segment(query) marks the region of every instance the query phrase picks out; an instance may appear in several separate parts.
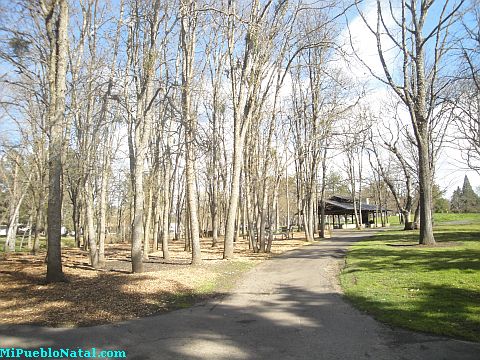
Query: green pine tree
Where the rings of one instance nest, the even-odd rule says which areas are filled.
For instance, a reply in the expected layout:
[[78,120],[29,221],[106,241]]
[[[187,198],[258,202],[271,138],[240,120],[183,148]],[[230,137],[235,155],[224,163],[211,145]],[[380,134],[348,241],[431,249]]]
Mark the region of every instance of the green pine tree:
[[476,194],[471,185],[467,176],[465,176],[464,181],[462,188],[459,187],[453,192],[450,204],[452,212],[465,213],[480,212],[480,197]]
[[461,211],[461,203],[462,191],[459,186],[454,192],[453,192],[450,203],[450,208],[452,212],[456,213],[460,213]]

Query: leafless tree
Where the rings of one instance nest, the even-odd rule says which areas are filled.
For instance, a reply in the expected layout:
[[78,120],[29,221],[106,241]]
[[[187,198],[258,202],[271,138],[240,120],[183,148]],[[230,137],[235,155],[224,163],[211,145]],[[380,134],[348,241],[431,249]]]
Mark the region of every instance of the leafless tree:
[[[167,17],[167,5],[158,0],[148,4],[138,1],[131,1],[130,6],[128,36],[128,57],[127,62],[129,78],[133,78],[133,84],[127,83],[125,87],[129,137],[129,151],[132,187],[134,195],[134,201],[132,231],[132,273],[143,272],[143,252],[145,209],[144,178],[144,169],[151,132],[153,111],[152,107],[158,92],[154,90],[154,78],[158,57],[158,40],[160,23]],[[135,100],[131,105],[130,86],[135,88],[133,96]]]
[[186,183],[188,216],[188,220],[192,246],[192,264],[195,265],[201,263],[200,241],[199,236],[200,230],[198,216],[198,200],[196,170],[196,148],[195,148],[197,121],[192,102],[192,83],[194,72],[196,37],[196,25],[197,21],[196,0],[180,0],[180,7],[181,37],[180,44],[182,55],[182,117],[185,128],[186,164]]
[[[368,68],[373,76],[389,86],[403,102],[408,110],[415,138],[416,146],[418,153],[418,172],[420,199],[420,232],[419,243],[427,245],[435,245],[432,222],[432,191],[433,177],[431,140],[435,117],[435,113],[439,104],[439,95],[444,88],[442,81],[442,62],[448,50],[449,30],[459,10],[464,5],[464,0],[455,1],[415,0],[402,0],[400,8],[396,8],[391,0],[386,4],[377,0],[376,5],[376,17],[374,25],[369,21],[365,13],[360,7],[360,1],[356,1],[357,9],[365,25],[376,40],[378,54],[383,70],[383,75],[375,73],[372,69]],[[390,63],[388,59],[389,51],[399,51],[401,58],[401,63]],[[427,28],[426,24],[431,22],[432,26]],[[427,56],[432,53],[432,57]]]
[[[414,204],[414,182],[416,179],[415,174],[416,170],[415,166],[408,157],[409,152],[405,147],[405,141],[409,142],[405,137],[406,128],[402,128],[400,120],[396,118],[396,114],[391,114],[395,121],[388,121],[384,122],[384,126],[378,129],[378,133],[375,137],[372,130],[369,135],[369,141],[368,150],[374,155],[376,162],[376,167],[381,178],[387,185],[403,218],[405,230],[413,230],[414,224],[411,217]],[[383,113],[382,118],[385,119],[388,115]],[[387,156],[382,156],[382,153],[386,150]],[[372,120],[372,122],[380,123],[380,120]]]
[[460,146],[467,164],[471,169],[480,173],[480,59],[480,38],[479,34],[480,22],[480,2],[477,0],[471,0],[466,10],[462,24],[463,31],[458,32],[464,36],[458,40],[460,53],[460,70],[453,89],[452,110],[459,136]]
[[64,141],[65,115],[65,98],[67,63],[68,45],[68,2],[64,0],[54,0],[50,1],[42,0],[39,5],[44,20],[49,46],[47,61],[47,70],[49,94],[47,112],[47,121],[49,140],[48,152],[49,156],[49,184],[47,218],[48,255],[47,260],[47,282],[56,282],[66,280],[62,270],[61,247],[62,191],[61,181],[62,173]]

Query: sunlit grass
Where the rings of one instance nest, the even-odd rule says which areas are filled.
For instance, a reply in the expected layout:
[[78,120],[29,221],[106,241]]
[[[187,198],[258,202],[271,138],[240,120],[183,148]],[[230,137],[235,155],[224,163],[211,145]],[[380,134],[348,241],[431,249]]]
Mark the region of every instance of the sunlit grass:
[[[372,314],[381,321],[415,330],[461,338],[480,342],[480,221],[467,225],[440,225],[435,227],[435,235],[438,245],[434,247],[417,246],[419,232],[389,231],[354,245],[348,253],[347,264],[341,276],[342,285],[347,298],[360,308]],[[457,217],[445,217],[441,218],[443,222],[457,221]],[[477,214],[469,218],[479,218]]]
[[480,213],[468,213],[464,214],[452,213],[435,213],[434,216],[434,221],[437,223],[452,222],[473,223],[473,222],[480,223]]
[[[28,252],[32,250],[28,246],[28,234],[23,239],[23,244],[22,241],[22,236],[18,235],[16,238],[15,252]],[[75,247],[75,241],[74,237],[67,236],[67,237],[61,237],[62,247]],[[4,244],[5,246],[6,237],[0,237],[0,252],[4,252],[5,250]],[[46,249],[46,237],[40,237],[40,249],[42,250]],[[31,240],[33,244],[33,234]]]

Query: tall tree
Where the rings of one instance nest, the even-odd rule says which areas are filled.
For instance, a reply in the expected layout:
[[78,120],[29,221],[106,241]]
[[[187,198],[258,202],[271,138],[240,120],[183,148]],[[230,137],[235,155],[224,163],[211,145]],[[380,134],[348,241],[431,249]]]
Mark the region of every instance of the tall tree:
[[[406,135],[407,129],[402,125],[398,115],[397,106],[394,106],[394,110],[392,114],[393,121],[391,120],[378,127],[378,132],[375,136],[372,130],[369,136],[369,148],[370,154],[373,154],[376,160],[376,166],[378,173],[388,187],[403,218],[404,230],[413,230],[414,224],[411,218],[414,201],[415,166],[408,150],[409,141]],[[388,117],[384,108],[389,108],[386,103],[382,110],[382,118]],[[382,156],[382,150],[386,150],[388,157]],[[380,116],[376,119],[370,121],[380,123]]]
[[4,36],[0,50],[0,58],[9,64],[13,70],[1,77],[2,87],[7,90],[8,97],[2,96],[2,106],[10,108],[6,112],[16,125],[16,129],[20,137],[18,145],[26,154],[31,153],[31,165],[28,171],[32,176],[30,184],[30,189],[35,204],[34,208],[33,225],[34,238],[32,252],[36,253],[39,249],[39,241],[40,233],[44,226],[44,215],[46,207],[47,187],[47,165],[48,161],[47,152],[47,113],[49,94],[47,62],[43,60],[48,52],[48,44],[45,40],[45,26],[38,2],[19,2],[17,7],[12,7],[12,16],[4,17],[1,22],[0,30]]
[[196,37],[197,13],[195,0],[180,0],[181,36],[180,45],[182,52],[182,117],[185,128],[186,164],[186,195],[188,220],[192,246],[192,264],[197,264],[201,263],[200,241],[199,237],[198,202],[196,168],[196,135],[197,121],[194,111],[192,101],[192,82],[194,73]]
[[452,211],[460,213],[480,212],[480,198],[474,191],[471,185],[467,176],[465,176],[464,181],[462,188],[458,187],[454,192],[451,199],[451,205]]
[[480,0],[471,0],[462,20],[463,31],[459,32],[458,39],[460,53],[459,56],[459,71],[456,83],[453,90],[452,109],[458,131],[457,136],[462,154],[468,166],[473,170],[480,174],[480,38],[479,34],[480,22]]
[[[132,267],[132,273],[138,273],[143,272],[143,250],[145,210],[144,175],[147,152],[151,131],[153,111],[152,106],[159,91],[154,91],[154,78],[158,57],[158,45],[159,25],[166,15],[161,12],[163,3],[159,0],[147,4],[137,0],[130,2],[130,21],[128,35],[128,60],[129,74],[133,79],[135,87],[134,101],[134,111],[129,111],[128,117],[129,137],[129,152],[133,198],[132,245],[131,251]],[[126,85],[125,91],[129,94],[129,85]],[[131,100],[127,94],[127,107]]]
[[[239,4],[235,1],[228,2],[226,25],[228,52],[228,59],[231,100],[233,109],[233,150],[231,184],[225,229],[224,248],[224,259],[230,259],[233,255],[240,194],[241,176],[247,137],[254,118],[259,117],[277,74],[274,64],[281,64],[281,59],[285,54],[284,44],[290,33],[291,25],[295,22],[298,11],[298,6],[291,7],[287,1],[281,1],[275,5],[271,0],[264,3],[258,0],[252,0],[249,7],[241,7],[248,10],[247,15],[239,13]],[[276,87],[280,86],[286,76],[282,76]],[[247,23],[246,30],[242,23]],[[240,31],[244,28],[245,32]]]
[[53,282],[66,281],[62,269],[61,246],[62,192],[61,184],[64,134],[65,122],[65,98],[68,43],[68,0],[41,0],[40,5],[45,24],[49,46],[47,58],[47,66],[49,90],[47,121],[49,140],[48,152],[49,160],[49,177],[47,219],[48,254],[47,259],[47,282]]
[[[360,1],[356,1],[357,9],[364,23],[376,39],[377,50],[383,71],[383,77],[376,73],[369,66],[368,68],[373,76],[389,86],[405,104],[408,110],[415,138],[415,143],[418,155],[418,171],[420,202],[420,231],[419,244],[435,245],[432,222],[432,200],[433,170],[431,144],[432,130],[434,126],[435,111],[439,104],[439,94],[444,87],[441,81],[442,61],[447,53],[450,27],[465,0],[454,1],[422,0],[402,0],[399,11],[392,11],[396,7],[391,0],[386,5],[382,1],[376,0],[376,22],[372,24],[360,7]],[[397,66],[398,62],[389,62],[389,52],[394,48],[401,54],[401,65]],[[426,54],[432,54],[431,59]],[[387,21],[390,17],[394,21]]]

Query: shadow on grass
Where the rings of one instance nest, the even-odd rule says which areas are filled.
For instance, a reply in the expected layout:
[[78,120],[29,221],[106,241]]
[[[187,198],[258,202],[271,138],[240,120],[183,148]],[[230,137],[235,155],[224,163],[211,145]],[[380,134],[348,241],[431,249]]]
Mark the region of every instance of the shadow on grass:
[[[437,243],[457,241],[461,242],[480,241],[480,232],[477,226],[462,226],[456,229],[449,226],[440,225],[434,228],[434,236]],[[369,242],[380,243],[396,242],[401,243],[418,244],[419,240],[419,230],[401,230],[395,229],[393,230],[380,232],[375,236],[369,239]]]
[[[443,285],[434,285],[427,283],[419,283],[417,291],[412,294],[416,298],[408,301],[408,306],[400,302],[380,301],[347,292],[346,298],[359,308],[372,315],[379,320],[390,324],[424,332],[450,336],[468,340],[480,342],[480,291]],[[472,319],[472,313],[477,316]]]
[[412,265],[415,269],[434,270],[447,270],[452,269],[463,270],[480,271],[480,250],[472,249],[468,249],[428,248],[424,249],[405,246],[386,246],[377,248],[354,248],[348,253],[356,260],[352,267],[355,269],[345,269],[347,273],[353,270],[362,270],[371,271],[382,270],[389,268],[405,269]]
[[379,319],[388,323],[426,332],[433,332],[471,340],[480,341],[480,255],[480,235],[477,225],[457,228],[439,226],[436,230],[435,236],[438,246],[425,247],[416,245],[418,232],[396,232],[384,233],[362,242],[350,249],[347,261],[348,265],[342,273],[347,296],[354,304],[374,315]]
[[438,245],[430,247],[415,246],[418,234],[410,232],[387,232],[374,237],[363,243],[350,249],[349,253],[356,269],[371,271],[382,270],[388,268],[399,268],[404,269],[410,267],[421,268],[425,270],[446,270],[453,269],[469,271],[480,271],[480,246],[475,245],[480,242],[480,233],[476,231],[469,231],[444,229],[443,231],[438,231],[435,235]]
[[[351,310],[341,299],[341,295],[335,293],[311,291],[304,287],[287,285],[278,287],[274,296],[262,297],[271,293],[254,292],[255,301],[246,306],[229,303],[210,303],[190,309],[118,324],[89,328],[51,330],[46,328],[28,327],[17,327],[14,332],[0,325],[0,334],[5,346],[31,347],[48,346],[55,348],[74,348],[121,349],[127,351],[128,359],[142,360],[153,359],[266,359],[270,358],[289,359],[393,359],[408,358],[422,346],[422,359],[437,359],[441,353],[451,359],[475,359],[480,349],[479,344],[465,343],[446,344],[427,338],[404,334],[393,336],[394,330],[384,329],[385,341],[390,341],[387,354],[376,336],[372,336],[371,320],[363,315]],[[188,305],[189,298],[178,298],[178,305]],[[248,299],[252,299],[251,293],[241,293]],[[400,340],[406,347],[397,346]],[[369,322],[368,332],[364,321]],[[142,306],[141,299],[135,305]]]

